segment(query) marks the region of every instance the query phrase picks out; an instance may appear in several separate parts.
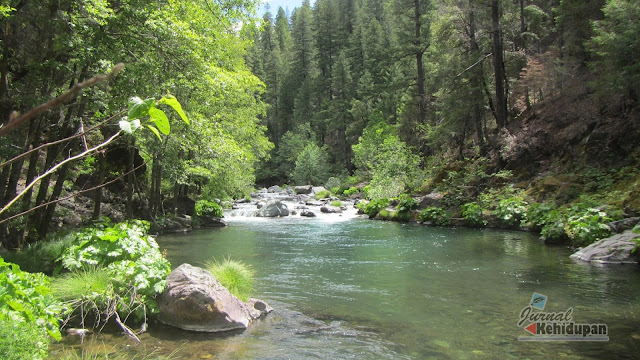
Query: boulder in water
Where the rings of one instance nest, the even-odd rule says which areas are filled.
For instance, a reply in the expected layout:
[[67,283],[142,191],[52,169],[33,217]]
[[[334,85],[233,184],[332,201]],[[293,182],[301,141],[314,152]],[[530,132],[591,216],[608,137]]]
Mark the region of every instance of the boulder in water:
[[212,274],[203,269],[186,264],[182,264],[167,277],[167,288],[158,298],[158,321],[185,330],[203,332],[216,332],[246,329],[252,321],[261,317],[273,310],[263,301],[251,298],[248,304],[243,302],[232,294],[218,282]]
[[296,194],[311,194],[313,188],[312,185],[306,185],[302,186],[294,186],[293,189],[294,190]]
[[322,213],[332,214],[335,213],[342,213],[342,209],[340,207],[330,206],[322,206],[320,210],[321,210]]
[[256,214],[257,217],[280,217],[289,216],[289,212],[288,208],[285,204],[278,200],[271,200],[266,203]]
[[314,212],[307,210],[305,210],[301,212],[300,216],[305,217],[316,217],[316,214]]
[[598,241],[586,247],[579,250],[569,257],[576,259],[597,264],[615,264],[638,263],[638,259],[633,252],[637,244],[633,239],[640,237],[640,234],[633,233],[631,230],[626,232],[607,238]]

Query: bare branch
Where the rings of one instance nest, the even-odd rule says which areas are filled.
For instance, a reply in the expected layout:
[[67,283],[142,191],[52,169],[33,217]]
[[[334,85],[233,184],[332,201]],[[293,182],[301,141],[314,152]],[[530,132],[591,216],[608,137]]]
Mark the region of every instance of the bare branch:
[[18,200],[30,189],[38,182],[47,176],[55,172],[58,168],[67,163],[78,159],[88,155],[93,152],[101,148],[106,146],[118,137],[122,133],[119,131],[106,141],[94,147],[74,156],[68,158],[62,161],[51,168],[36,178],[29,184],[16,196],[1,209],[0,210],[0,215],[4,212],[10,207]]
[[494,53],[489,53],[482,57],[482,58],[472,65],[464,70],[460,73],[455,76],[458,77],[460,76],[480,63],[488,57],[492,55]]
[[22,124],[32,119],[41,113],[48,110],[54,109],[68,102],[76,96],[85,88],[110,79],[119,73],[124,68],[124,64],[118,63],[109,74],[103,74],[95,76],[81,83],[77,83],[69,90],[55,98],[45,103],[40,105],[19,117],[13,118],[4,126],[0,128],[0,137],[4,136]]
[[14,219],[23,216],[36,210],[40,208],[45,207],[52,204],[61,202],[75,197],[87,192],[93,191],[107,186],[113,183],[122,179],[131,173],[136,171],[146,165],[150,161],[148,160],[133,169],[125,173],[121,174],[115,178],[109,181],[96,186],[78,191],[61,198],[44,203],[14,215],[5,219],[0,220],[0,224]]
[[44,144],[23,153],[1,164],[0,165],[0,169],[22,158],[27,156],[33,152],[38,151],[46,147],[55,145],[74,139],[78,137],[83,137],[87,134],[101,127],[106,124],[106,123],[123,114],[127,110],[123,110],[118,113],[101,122],[85,131],[81,132],[69,137]]

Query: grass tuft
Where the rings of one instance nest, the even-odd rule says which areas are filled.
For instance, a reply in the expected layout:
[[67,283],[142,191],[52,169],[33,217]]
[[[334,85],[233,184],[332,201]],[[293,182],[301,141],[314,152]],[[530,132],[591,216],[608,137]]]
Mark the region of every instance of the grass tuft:
[[235,296],[246,302],[253,289],[253,279],[254,271],[247,265],[239,261],[228,259],[221,262],[213,260],[205,263],[205,268],[214,275],[215,278]]
[[51,287],[52,293],[58,300],[63,301],[78,299],[97,294],[104,294],[108,292],[111,278],[106,268],[95,268],[93,269],[83,270],[70,273],[57,277],[51,279]]

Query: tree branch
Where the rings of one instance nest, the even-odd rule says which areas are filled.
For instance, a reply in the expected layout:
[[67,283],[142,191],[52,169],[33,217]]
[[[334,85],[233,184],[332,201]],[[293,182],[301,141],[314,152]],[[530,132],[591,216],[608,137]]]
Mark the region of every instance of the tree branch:
[[0,137],[5,136],[17,127],[26,122],[32,119],[41,113],[48,110],[54,109],[69,101],[79,94],[83,89],[112,78],[120,72],[124,68],[124,64],[118,63],[109,74],[103,74],[95,76],[81,83],[77,83],[69,90],[55,98],[45,103],[40,105],[23,115],[13,118],[14,114],[7,124],[0,128]]
[[455,76],[458,77],[460,76],[480,63],[488,57],[492,55],[494,53],[489,53],[482,57],[482,58],[472,65],[464,70],[460,73]]
[[44,148],[62,143],[73,139],[79,137],[83,137],[87,134],[99,128],[108,122],[119,116],[123,114],[127,110],[123,110],[118,113],[114,115],[94,126],[90,128],[83,132],[81,132],[69,137],[41,145],[17,156],[1,164],[0,165],[0,169],[22,158],[27,156],[33,152],[38,151]]
[[67,163],[76,160],[85,156],[107,145],[116,139],[121,133],[121,131],[119,131],[106,141],[94,147],[74,156],[68,158],[57,164],[36,178],[29,184],[16,196],[10,201],[0,210],[0,215],[4,212],[10,207],[18,200],[30,189],[38,182],[47,176],[55,172],[58,168]]
[[115,178],[109,181],[96,186],[78,191],[61,198],[44,203],[12,216],[5,219],[0,220],[0,224],[4,223],[32,212],[40,208],[45,207],[52,204],[61,202],[75,197],[87,192],[93,191],[97,189],[105,187],[113,183],[122,179],[129,174],[136,171],[144,166],[148,164],[149,160],[148,160],[133,169],[125,173],[121,174]]

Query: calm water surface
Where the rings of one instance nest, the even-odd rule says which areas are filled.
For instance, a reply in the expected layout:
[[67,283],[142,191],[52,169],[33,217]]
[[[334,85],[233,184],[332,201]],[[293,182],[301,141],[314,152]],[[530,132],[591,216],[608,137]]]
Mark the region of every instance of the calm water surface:
[[[146,354],[174,354],[173,358],[194,359],[424,359],[510,359],[569,359],[636,358],[640,352],[640,270],[634,266],[600,268],[574,262],[568,258],[569,249],[544,246],[532,234],[504,231],[424,227],[419,225],[339,218],[302,219],[293,217],[280,219],[232,218],[228,228],[200,231],[185,235],[162,236],[157,241],[165,249],[174,267],[184,263],[200,265],[211,259],[234,258],[250,264],[256,272],[256,296],[270,303],[276,311],[246,331],[228,335],[192,334],[154,324],[142,338],[144,343],[137,345],[122,337],[100,335],[82,345],[117,353]],[[582,323],[607,323],[611,341],[604,343],[561,343],[521,342],[516,339],[528,333],[517,326],[520,312],[529,302],[534,291],[549,296],[545,311],[556,312],[573,307],[574,321]],[[65,348],[76,346],[77,340],[65,339]]]

